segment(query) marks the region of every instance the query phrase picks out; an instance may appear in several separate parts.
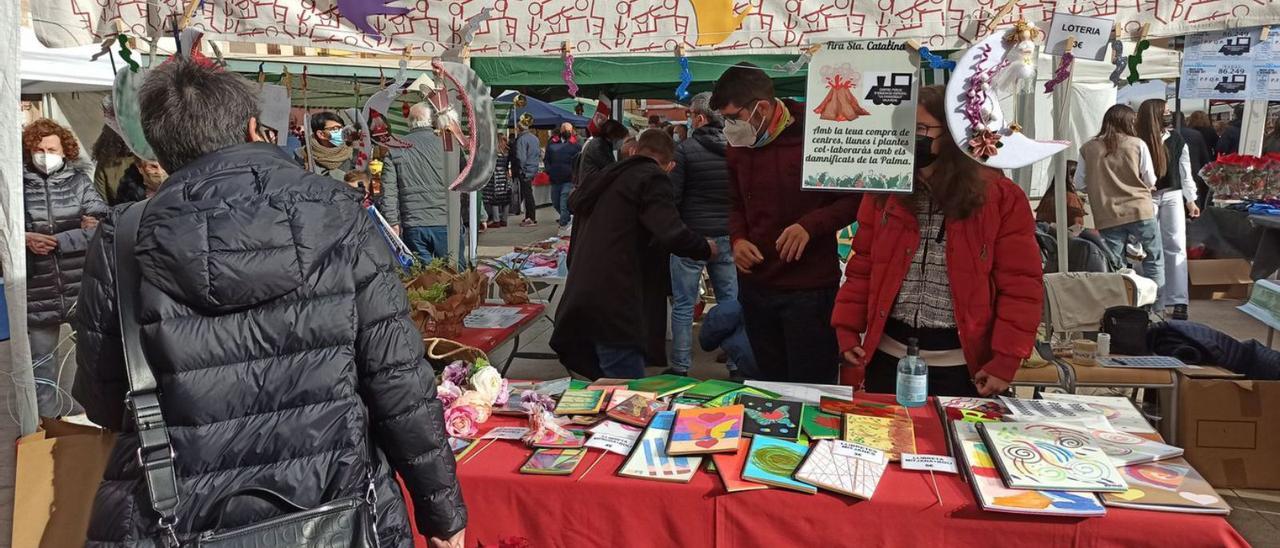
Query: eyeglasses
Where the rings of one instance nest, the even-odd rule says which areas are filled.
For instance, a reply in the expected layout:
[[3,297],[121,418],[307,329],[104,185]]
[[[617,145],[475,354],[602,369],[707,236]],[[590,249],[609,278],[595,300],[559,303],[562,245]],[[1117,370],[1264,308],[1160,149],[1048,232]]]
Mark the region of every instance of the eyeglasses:
[[930,125],[919,123],[917,123],[915,127],[916,133],[918,135],[926,135],[930,133],[936,129],[941,129],[945,126],[939,125]]
[[731,114],[721,111],[721,114],[725,119],[734,121],[741,120],[744,114],[749,117],[753,113],[755,105],[761,100],[757,99],[749,102],[743,106],[736,112]]
[[341,125],[326,125],[324,128],[325,131],[331,131],[339,129],[341,129],[344,127]]

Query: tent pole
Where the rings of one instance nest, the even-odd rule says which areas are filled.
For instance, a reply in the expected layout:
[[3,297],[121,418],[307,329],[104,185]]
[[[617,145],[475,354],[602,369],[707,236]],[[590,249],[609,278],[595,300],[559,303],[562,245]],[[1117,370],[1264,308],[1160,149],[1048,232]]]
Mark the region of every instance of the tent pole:
[[[1068,259],[1069,241],[1066,195],[1068,186],[1072,183],[1067,180],[1067,156],[1064,152],[1057,155],[1054,182],[1055,215],[1058,273],[1065,273],[1069,271]],[[1074,77],[1069,74],[1066,80],[1055,90],[1054,127],[1055,138],[1061,140],[1068,139],[1070,91]]]

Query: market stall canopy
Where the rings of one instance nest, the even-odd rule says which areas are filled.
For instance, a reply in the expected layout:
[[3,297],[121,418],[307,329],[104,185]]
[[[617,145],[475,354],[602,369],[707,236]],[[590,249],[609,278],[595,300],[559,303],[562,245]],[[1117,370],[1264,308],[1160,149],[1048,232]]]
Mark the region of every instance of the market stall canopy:
[[115,73],[110,60],[105,54],[96,61],[89,60],[91,56],[99,51],[99,46],[85,46],[59,49],[49,48],[42,44],[32,29],[22,26],[20,36],[21,51],[19,60],[23,94],[35,94],[64,92],[107,91],[113,87]]
[[[674,98],[675,89],[680,83],[680,66],[676,57],[669,56],[579,57],[574,61],[574,81],[580,86],[579,97],[595,97],[602,93],[612,98]],[[487,83],[497,88],[518,89],[543,97],[558,98],[567,95],[562,74],[564,63],[560,58],[536,57],[488,57],[472,59],[472,66]],[[806,72],[802,70],[794,73],[776,68],[796,59],[796,55],[722,55],[689,58],[692,81],[689,90],[690,94],[709,91],[723,72],[736,63],[746,61],[764,69],[774,81],[779,96],[796,96],[804,94]]]
[[528,96],[524,97],[526,103],[524,107],[512,107],[513,102],[519,93],[511,90],[505,91],[494,99],[496,110],[502,105],[510,113],[501,127],[511,127],[520,116],[528,112],[533,118],[533,127],[544,129],[554,128],[566,122],[572,123],[576,128],[584,128],[588,125],[589,119],[575,114],[541,100]]
[[[916,39],[933,49],[958,49],[975,41],[1004,3],[987,0],[946,0],[942,2],[853,2],[849,0],[758,0],[738,9],[735,0],[671,0],[664,2],[582,2],[578,0],[544,0],[540,2],[461,2],[446,0],[389,3],[385,0],[318,2],[314,0],[274,0],[270,2],[201,2],[189,22],[204,32],[207,39],[354,50],[386,54],[411,46],[424,55],[437,56],[465,44],[473,57],[559,56],[562,45],[570,44],[576,57],[669,54],[681,43],[689,47],[689,55],[772,52],[794,53],[801,47],[820,42],[896,37]],[[1073,0],[1065,2],[1025,3],[1005,12],[997,24],[1009,24],[1022,17],[1036,25],[1050,19],[1054,9],[1079,15],[1113,18],[1131,33],[1147,22],[1152,39],[1222,29],[1273,24],[1280,19],[1280,3],[1251,0],[1222,0],[1193,4],[1169,2],[1097,2]],[[100,0],[96,2],[30,1],[33,24],[42,42],[55,48],[98,43],[115,33],[118,21],[136,35],[168,35],[170,22],[182,18],[187,1]]]

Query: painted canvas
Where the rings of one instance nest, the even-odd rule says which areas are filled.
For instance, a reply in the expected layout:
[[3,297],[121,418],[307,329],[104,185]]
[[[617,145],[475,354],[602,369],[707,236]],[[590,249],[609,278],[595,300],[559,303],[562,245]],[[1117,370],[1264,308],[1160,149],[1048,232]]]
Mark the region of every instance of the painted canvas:
[[743,479],[751,481],[812,494],[816,493],[816,486],[793,479],[793,475],[809,449],[806,445],[786,440],[761,435],[753,437],[742,475]]
[[714,453],[736,451],[742,432],[744,409],[742,404],[717,408],[694,408],[677,411],[668,448],[668,455],[678,455]]
[[1225,515],[1230,513],[1231,507],[1221,498],[1213,487],[1183,458],[1166,461],[1123,467],[1121,471],[1130,488],[1122,493],[1106,493],[1102,495],[1104,505],[1158,511]]
[[820,488],[866,500],[871,499],[886,469],[886,462],[876,463],[862,459],[839,454],[834,451],[835,442],[831,440],[821,440],[814,445],[794,475],[795,479],[814,485]]
[[[999,419],[1009,412],[1008,408],[1001,402],[996,399],[969,397],[959,397],[937,396],[936,400],[939,406],[949,415],[955,410],[960,411],[972,411],[976,412],[974,416]],[[963,420],[958,418],[950,420]]]
[[794,441],[798,438],[800,431],[800,423],[803,411],[803,404],[792,401],[772,399],[749,395],[743,395],[738,398],[738,402],[744,406],[745,419],[743,429],[744,434],[748,436],[763,435]]
[[684,376],[665,374],[630,381],[626,387],[631,390],[656,393],[658,398],[665,397],[685,391],[696,385],[700,381]]
[[848,414],[844,414],[842,438],[846,441],[863,445],[885,451],[891,461],[899,461],[901,453],[916,453],[913,422],[909,420]]
[[556,432],[552,429],[546,429],[541,436],[533,441],[530,445],[536,448],[579,448],[584,446],[586,441],[586,436],[584,432],[577,430],[567,430],[569,435],[565,436]]
[[727,492],[735,492],[766,489],[771,488],[764,484],[742,480],[742,473],[750,451],[751,440],[746,438],[739,438],[736,452],[712,454],[711,458],[717,473],[721,479]]
[[690,481],[701,464],[703,456],[672,456],[668,454],[667,447],[670,431],[674,423],[675,411],[664,411],[657,414],[636,443],[628,457],[618,471],[619,475],[634,478],[684,483]]
[[745,387],[742,384],[725,380],[717,379],[709,379],[700,382],[680,395],[684,397],[704,400],[712,398],[733,390],[739,389]]
[[832,439],[839,438],[841,434],[842,422],[841,416],[822,412],[818,406],[805,404],[803,409],[802,420],[802,431],[811,439]]
[[835,414],[855,414],[865,416],[911,420],[905,407],[898,405],[867,401],[853,401],[827,397],[821,397],[820,408],[823,412]]
[[586,453],[586,449],[578,448],[550,448],[536,450],[533,454],[520,469],[520,473],[540,475],[571,475],[582,460]]
[[652,392],[634,391],[622,388],[618,388],[610,391],[610,398],[608,403],[605,407],[606,411],[613,409],[631,397],[638,395],[650,400],[657,400],[657,395]]
[[1016,416],[1018,420],[1046,419],[1044,420],[1069,419],[1101,415],[1101,413],[1088,405],[1076,402],[1069,402],[1038,399],[1024,399],[1001,396],[1000,399],[1010,411],[1010,415]]
[[702,406],[709,407],[720,407],[737,403],[742,403],[738,400],[744,396],[749,395],[768,399],[777,398],[777,394],[755,388],[749,387],[737,388],[706,401]]
[[1057,444],[1069,447],[1074,447],[1094,443],[1110,458],[1114,466],[1120,467],[1179,457],[1184,453],[1182,448],[1154,441],[1121,431],[1084,428],[1061,424],[1043,424],[1033,423],[1027,425],[1026,430],[1051,439]]
[[599,413],[604,403],[606,393],[601,390],[580,390],[570,389],[563,393],[554,412],[560,415],[590,415]]
[[1072,491],[1036,490],[1011,489],[1006,487],[977,429],[976,424],[962,421],[951,421],[951,427],[960,447],[957,452],[966,468],[965,472],[975,493],[975,497],[984,510],[997,512],[1078,517],[1101,516],[1106,515],[1106,509],[1093,493]]
[[694,407],[702,407],[706,401],[694,398],[685,397],[683,394],[672,398],[670,408],[672,410],[677,410]]
[[1083,403],[1092,407],[1102,414],[1115,429],[1121,431],[1157,441],[1163,441],[1156,430],[1128,398],[1072,394],[1042,393],[1041,397],[1047,400],[1065,402]]
[[627,424],[640,427],[646,426],[655,414],[663,409],[664,405],[661,401],[648,397],[642,394],[636,394],[624,400],[617,405],[613,405],[605,415],[609,418]]
[[1056,426],[1039,423],[978,423],[978,429],[1008,486],[1017,489],[1048,489],[1105,492],[1125,492],[1128,487],[1108,456],[1091,440],[1060,440],[1044,428]]

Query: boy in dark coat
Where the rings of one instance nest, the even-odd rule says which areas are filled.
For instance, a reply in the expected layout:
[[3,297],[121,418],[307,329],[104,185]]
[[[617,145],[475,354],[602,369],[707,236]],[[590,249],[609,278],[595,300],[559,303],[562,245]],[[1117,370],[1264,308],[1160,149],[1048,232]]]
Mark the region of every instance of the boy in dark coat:
[[637,378],[643,376],[650,328],[644,313],[646,303],[665,298],[664,287],[668,253],[704,261],[715,253],[714,244],[688,229],[681,220],[674,203],[668,172],[674,167],[674,142],[662,131],[646,131],[638,138],[636,155],[611,166],[583,182],[570,196],[570,207],[575,213],[569,272],[563,299],[559,305],[551,345],[568,367],[589,377]]

